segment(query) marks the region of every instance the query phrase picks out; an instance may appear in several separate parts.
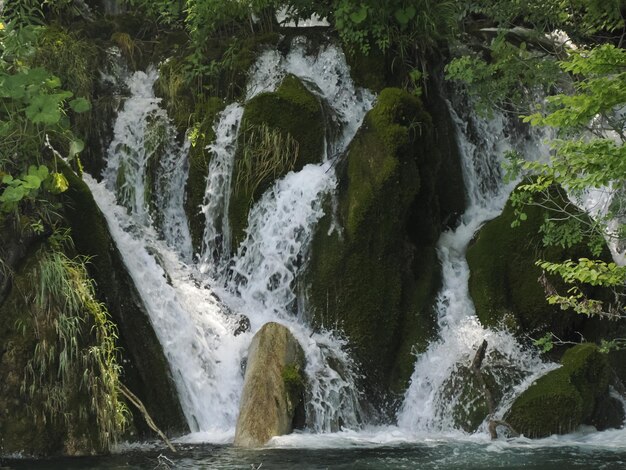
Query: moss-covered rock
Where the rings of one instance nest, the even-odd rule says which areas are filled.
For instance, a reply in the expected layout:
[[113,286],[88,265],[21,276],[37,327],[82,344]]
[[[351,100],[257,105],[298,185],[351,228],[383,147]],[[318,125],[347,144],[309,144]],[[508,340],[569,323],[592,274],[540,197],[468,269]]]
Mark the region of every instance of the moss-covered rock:
[[[564,311],[557,306],[550,306],[546,300],[546,293],[541,281],[542,271],[534,262],[539,259],[557,262],[584,257],[592,257],[585,241],[566,249],[560,246],[543,246],[540,229],[547,215],[547,211],[538,205],[531,205],[524,208],[527,219],[514,229],[511,225],[517,218],[510,200],[500,216],[485,224],[468,249],[467,258],[471,273],[469,284],[470,293],[475,305],[477,314],[482,324],[489,327],[507,327],[521,336],[528,335],[538,337],[547,332],[551,332],[565,340],[578,340],[576,332],[580,332],[589,340],[599,340],[608,327],[605,322]],[[550,276],[547,280],[557,291],[564,292],[568,289],[556,278]],[[559,188],[553,188],[553,197],[566,198]],[[584,218],[580,211],[570,206],[573,213]],[[591,294],[599,294],[601,289],[594,289]],[[604,257],[611,256],[605,248]]]
[[[89,270],[91,277],[95,280],[98,297],[105,303],[110,314],[119,331],[119,345],[123,352],[124,376],[122,380],[143,402],[158,426],[165,431],[176,433],[186,432],[188,428],[178,400],[177,392],[172,380],[169,365],[150,322],[147,312],[109,232],[106,221],[95,202],[89,188],[69,167],[58,162],[69,183],[69,189],[63,195],[64,214],[70,228],[76,250],[81,254],[90,257]],[[139,414],[134,414],[137,418],[135,424],[140,431],[149,432]]]
[[200,209],[204,201],[208,171],[211,155],[211,151],[206,147],[215,141],[214,123],[218,115],[224,108],[224,102],[218,98],[209,98],[206,103],[198,104],[192,118],[196,122],[189,137],[192,141],[189,153],[189,172],[186,186],[185,209],[189,225],[194,253],[200,253],[205,225],[205,219]]
[[[322,219],[314,238],[309,273],[310,301],[316,323],[323,326],[338,327],[347,335],[355,357],[361,365],[368,394],[380,403],[384,401],[382,394],[389,389],[399,394],[404,390],[413,368],[414,360],[413,351],[425,348],[435,328],[432,304],[439,287],[439,267],[434,246],[443,223],[439,204],[442,191],[438,183],[441,171],[459,175],[460,182],[460,171],[455,156],[439,154],[437,144],[443,133],[439,134],[433,129],[432,120],[419,99],[400,89],[385,89],[381,93],[375,106],[366,116],[363,124],[348,151],[346,164],[339,171],[338,210],[336,214],[329,213]],[[330,232],[334,217],[338,218],[345,230]],[[461,195],[458,205],[461,212],[465,202]],[[462,183],[458,191],[463,194]]]
[[295,76],[287,75],[276,92],[259,94],[247,103],[243,115],[233,178],[233,189],[230,200],[229,217],[234,250],[242,240],[249,210],[274,181],[291,170],[297,171],[307,164],[321,161],[324,142],[324,121],[322,107],[318,98]]
[[563,356],[560,368],[552,371],[540,378],[516,399],[504,419],[526,437],[536,438],[572,432],[582,424],[591,424],[597,406],[608,393],[610,369],[607,357],[593,344],[587,343],[570,348]]
[[[15,272],[9,297],[0,306],[0,372],[4,380],[0,383],[0,455],[15,453],[38,456],[63,455],[86,455],[107,452],[108,443],[114,436],[101,434],[104,428],[111,429],[115,418],[106,407],[117,399],[106,392],[108,384],[103,384],[102,365],[94,360],[94,351],[102,345],[94,330],[93,318],[87,303],[78,306],[76,298],[68,299],[68,292],[62,293],[68,284],[77,289],[89,282],[83,269],[72,260],[76,255],[69,244],[61,244],[55,236],[50,242],[43,242],[30,252],[23,265]],[[95,403],[103,405],[95,409]]]

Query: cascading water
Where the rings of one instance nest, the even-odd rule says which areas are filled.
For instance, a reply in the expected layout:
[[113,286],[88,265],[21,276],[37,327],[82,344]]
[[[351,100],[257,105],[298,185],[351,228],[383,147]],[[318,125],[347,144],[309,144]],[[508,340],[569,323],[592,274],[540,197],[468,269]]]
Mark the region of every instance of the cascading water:
[[[221,262],[221,266],[213,266],[213,274],[220,276],[227,289],[219,293],[234,309],[250,317],[253,332],[269,321],[280,321],[288,326],[303,346],[307,360],[306,372],[309,379],[307,410],[308,428],[317,432],[336,430],[341,426],[354,427],[359,423],[359,397],[351,372],[351,360],[344,350],[344,343],[327,332],[312,332],[303,319],[305,308],[300,308],[300,316],[294,315],[299,300],[295,288],[298,278],[302,272],[315,226],[323,214],[323,201],[336,187],[336,179],[331,158],[344,152],[373,102],[373,96],[365,90],[355,90],[342,52],[334,46],[328,46],[315,55],[306,55],[304,39],[296,39],[286,58],[275,51],[267,51],[257,61],[248,85],[246,100],[260,93],[274,90],[286,74],[296,75],[329,106],[334,117],[332,124],[340,132],[327,131],[326,154],[320,164],[305,166],[300,172],[290,172],[273,186],[250,211],[246,238],[233,258],[229,260],[230,236],[227,224],[228,199],[235,152],[236,133],[241,119],[241,108],[234,105],[223,112],[215,127],[217,139],[211,149],[216,157],[209,170],[204,210],[207,220],[205,232],[202,270],[210,273],[211,262]],[[329,366],[329,362],[342,365],[339,371]]]
[[103,177],[109,190],[116,192],[118,201],[123,205],[145,226],[150,226],[154,221],[169,246],[179,251],[186,261],[191,259],[191,240],[187,221],[183,210],[184,194],[181,190],[185,184],[188,172],[187,156],[189,148],[188,142],[181,146],[176,143],[176,132],[165,111],[159,106],[160,100],[154,96],[153,86],[158,77],[156,70],[152,68],[145,72],[137,72],[126,81],[131,95],[118,115],[114,128],[114,138],[109,147],[107,165]]
[[500,417],[510,404],[511,398],[515,396],[535,378],[553,368],[554,364],[544,364],[537,356],[523,348],[508,332],[486,329],[479,324],[468,289],[469,270],[465,256],[467,246],[480,226],[500,213],[513,186],[503,182],[500,169],[505,152],[510,149],[524,147],[528,156],[545,154],[540,137],[535,136],[525,142],[517,141],[506,127],[506,119],[497,113],[492,119],[484,120],[472,115],[460,117],[455,110],[455,106],[448,104],[455,123],[469,205],[456,229],[442,234],[438,244],[438,252],[442,266],[443,286],[437,300],[438,321],[440,329],[439,338],[418,358],[404,402],[398,416],[398,427],[411,431],[450,431],[459,426],[455,421],[455,409],[460,406],[471,407],[472,403],[460,403],[459,396],[449,392],[461,365],[468,366],[483,340],[488,342],[489,348],[484,363],[493,367],[492,371],[498,384],[506,393],[495,416]]
[[[254,333],[267,321],[279,321],[290,328],[305,350],[307,361],[306,372],[309,380],[307,410],[308,428],[317,432],[338,430],[340,426],[353,427],[359,424],[359,397],[351,371],[352,365],[343,341],[326,332],[314,332],[294,311],[296,281],[302,271],[315,225],[323,215],[322,200],[333,192],[337,180],[330,158],[344,151],[374,100],[370,93],[354,88],[342,51],[330,45],[314,56],[306,56],[303,40],[296,40],[288,56],[270,50],[261,56],[251,72],[247,98],[275,89],[287,72],[300,77],[314,93],[330,105],[339,133],[327,133],[326,155],[320,157],[323,162],[286,175],[273,186],[250,211],[247,236],[235,257],[229,259],[230,244],[227,216],[234,156],[243,107],[235,103],[225,108],[215,126],[216,140],[210,147],[212,155],[202,211],[207,220],[202,253],[198,265],[193,265],[187,223],[183,209],[188,146],[176,144],[176,133],[152,88],[158,74],[153,69],[133,74],[126,82],[131,93],[118,115],[102,184],[86,179],[107,220],[128,269],[142,297],[171,368],[185,415],[193,433],[192,440],[222,442],[232,439],[243,381],[241,364]],[[230,310],[249,317],[252,331],[236,335],[241,317]],[[227,309],[218,301],[210,286],[216,281],[225,287],[218,292]]]

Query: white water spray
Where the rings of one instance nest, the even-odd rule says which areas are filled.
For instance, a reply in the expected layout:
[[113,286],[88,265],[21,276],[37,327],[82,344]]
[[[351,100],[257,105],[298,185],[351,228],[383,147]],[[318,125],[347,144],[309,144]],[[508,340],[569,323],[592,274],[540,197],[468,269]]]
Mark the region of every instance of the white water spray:
[[[183,209],[188,147],[176,145],[174,128],[153,92],[156,71],[135,73],[127,82],[131,93],[116,121],[114,139],[109,148],[103,184],[86,178],[105,216],[128,269],[141,295],[171,368],[184,413],[194,434],[189,440],[223,442],[233,438],[243,380],[241,364],[253,335],[267,321],[279,321],[290,328],[306,352],[309,383],[307,411],[310,429],[314,431],[336,431],[342,426],[356,426],[359,421],[358,394],[351,373],[352,362],[345,350],[345,343],[328,332],[314,332],[292,312],[296,296],[293,290],[302,271],[316,223],[323,215],[322,200],[334,190],[336,180],[331,162],[320,154],[320,165],[309,165],[298,172],[291,172],[273,186],[251,210],[247,236],[237,256],[230,262],[222,254],[230,252],[227,216],[234,156],[243,107],[234,103],[223,111],[215,128],[217,140],[209,147],[213,154],[202,211],[207,219],[202,260],[198,266],[189,265],[191,252],[187,223]],[[247,99],[260,92],[273,90],[287,73],[295,74],[332,107],[341,131],[326,148],[334,154],[345,150],[373,101],[373,95],[354,88],[342,52],[331,45],[315,56],[305,56],[303,44],[297,44],[285,58],[271,51],[262,55],[252,73]],[[216,262],[234,265],[237,274],[220,294],[228,309],[213,295],[206,273],[216,274],[210,264]],[[251,320],[251,331],[237,334],[241,317],[242,312]],[[338,365],[334,369],[328,366],[329,360]]]
[[438,319],[440,328],[439,338],[418,358],[404,402],[398,416],[398,427],[413,432],[453,432],[456,427],[454,412],[456,406],[467,406],[446,391],[446,385],[459,371],[460,366],[468,366],[482,341],[487,340],[489,346],[485,364],[498,363],[503,366],[494,374],[498,383],[506,392],[497,415],[504,413],[512,397],[519,393],[519,387],[504,387],[511,383],[528,385],[532,379],[553,368],[553,364],[545,364],[534,354],[524,349],[508,332],[491,330],[480,326],[468,289],[469,271],[465,255],[468,244],[482,224],[500,213],[513,187],[503,182],[500,169],[504,154],[509,149],[535,145],[533,149],[525,149],[539,156],[544,150],[539,138],[524,142],[516,142],[511,138],[502,138],[508,134],[504,117],[496,113],[492,119],[484,120],[474,116],[459,117],[452,105],[449,105],[457,130],[457,138],[462,160],[464,178],[469,199],[469,207],[463,215],[457,228],[442,234],[438,244],[438,252],[442,267],[443,286],[437,300]]
[[169,246],[177,250],[188,261],[191,257],[191,240],[188,226],[183,207],[184,194],[181,190],[185,185],[188,172],[188,158],[189,145],[186,138],[183,146],[176,143],[176,132],[164,109],[160,107],[160,99],[155,97],[153,87],[158,75],[155,69],[151,68],[146,72],[136,72],[126,82],[131,94],[118,115],[114,128],[114,137],[108,149],[107,167],[103,173],[103,178],[109,190],[116,192],[118,202],[126,207],[133,216],[145,226],[150,226],[154,221]]
[[[308,429],[318,432],[336,431],[341,426],[356,427],[360,421],[359,398],[352,372],[352,363],[345,350],[345,344],[328,332],[313,332],[303,319],[304,315],[297,316],[296,311],[302,313],[302,306],[295,289],[306,264],[311,240],[318,221],[324,215],[323,203],[336,187],[336,178],[330,157],[343,153],[354,136],[373,100],[373,94],[354,88],[342,51],[331,45],[312,55],[306,55],[304,39],[296,39],[289,54],[283,56],[275,51],[264,52],[253,68],[245,99],[250,99],[261,93],[275,90],[287,73],[297,76],[316,94],[329,105],[335,118],[333,125],[340,130],[327,138],[326,154],[320,157],[321,163],[308,165],[298,172],[291,172],[274,184],[250,211],[245,239],[231,261],[224,254],[230,246],[229,231],[225,230],[228,206],[221,202],[205,212],[207,219],[205,234],[205,248],[212,251],[203,253],[203,260],[221,260],[224,264],[218,270],[227,289],[220,293],[230,306],[249,317],[254,332],[267,322],[278,321],[288,326],[304,348],[307,361],[306,371],[309,381],[307,404]],[[229,183],[231,176],[224,177],[222,169],[232,173],[236,136],[229,132],[239,125],[242,115],[225,112],[216,126],[217,142],[210,148],[221,159],[216,177],[209,175],[206,194],[222,191],[224,201],[231,192],[215,182],[218,178]],[[222,252],[216,255],[219,245],[213,242],[218,226],[222,226],[221,235]],[[333,363],[338,370],[331,368],[328,363]]]

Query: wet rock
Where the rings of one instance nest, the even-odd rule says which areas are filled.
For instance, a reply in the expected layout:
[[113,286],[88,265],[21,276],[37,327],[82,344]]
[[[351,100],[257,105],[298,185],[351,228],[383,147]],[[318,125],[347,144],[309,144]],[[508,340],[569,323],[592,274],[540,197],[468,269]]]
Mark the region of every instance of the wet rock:
[[[562,310],[559,306],[548,304],[544,287],[546,281],[558,292],[565,293],[569,287],[555,277],[543,278],[541,269],[534,264],[537,258],[558,263],[568,259],[593,258],[585,239],[569,249],[558,246],[544,246],[540,229],[548,213],[540,206],[528,206],[524,208],[526,219],[517,228],[510,225],[518,219],[510,200],[500,216],[485,224],[467,251],[467,259],[471,273],[469,283],[470,293],[475,305],[477,316],[485,327],[505,327],[523,338],[529,335],[536,338],[550,331],[563,340],[579,341],[581,333],[589,342],[606,337],[610,327],[609,322]],[[609,294],[598,287],[587,291],[592,297],[600,298]],[[567,198],[561,190],[555,187],[550,190],[554,198]],[[578,217],[587,217],[578,209],[571,204],[569,210]],[[610,254],[605,247],[602,257],[609,260]]]
[[[519,432],[530,438],[540,438],[555,434],[565,434],[573,431],[582,424],[593,424],[595,411],[606,412],[609,384],[610,369],[607,356],[599,351],[597,345],[586,343],[568,349],[562,359],[562,367],[552,371],[540,378],[518,397],[504,419]],[[610,420],[605,418],[604,423],[609,424]]]
[[[294,75],[287,75],[276,92],[262,93],[252,99],[246,104],[242,121],[233,179],[233,190],[231,194],[229,212],[233,250],[243,240],[249,210],[274,181],[282,177],[290,170],[298,171],[307,164],[320,162],[322,158],[324,141],[324,117],[319,99]],[[271,152],[268,145],[271,141]],[[289,149],[286,153],[285,146]]]
[[277,323],[271,322],[265,325],[255,335],[250,346],[238,419],[234,444],[243,447],[256,447],[264,445],[274,436],[287,434],[292,431],[294,419],[301,401],[304,384],[304,354],[301,346],[286,327]]
[[[308,273],[309,299],[317,326],[339,325],[349,340],[351,350],[363,373],[363,382],[359,385],[370,402],[388,412],[394,396],[402,396],[414,367],[416,351],[423,352],[436,330],[436,318],[433,312],[434,301],[440,287],[440,268],[435,248],[444,222],[453,213],[462,211],[464,206],[463,186],[456,147],[445,102],[423,104],[420,99],[398,88],[385,88],[380,94],[374,107],[370,110],[337,171],[339,180],[337,202],[334,208],[329,201],[326,215],[317,226]],[[338,221],[344,231],[333,230]]]
[[242,314],[236,314],[236,327],[234,332],[234,336],[237,336],[243,333],[249,332],[251,328],[251,324],[249,318]]

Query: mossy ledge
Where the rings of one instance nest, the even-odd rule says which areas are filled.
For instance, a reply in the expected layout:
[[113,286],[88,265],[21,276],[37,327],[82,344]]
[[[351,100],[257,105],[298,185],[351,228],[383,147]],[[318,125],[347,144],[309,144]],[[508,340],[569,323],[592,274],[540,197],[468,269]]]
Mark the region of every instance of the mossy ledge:
[[324,142],[324,121],[322,107],[318,97],[314,94],[295,76],[288,74],[275,92],[262,93],[251,99],[245,106],[235,163],[235,173],[233,177],[233,189],[230,200],[229,220],[232,233],[232,245],[235,250],[244,237],[244,232],[247,225],[248,212],[252,206],[270,186],[275,180],[283,176],[289,170],[284,166],[281,171],[269,173],[252,187],[236,182],[256,178],[245,173],[255,169],[244,164],[244,141],[249,149],[254,148],[247,136],[264,128],[278,133],[283,141],[294,140],[297,144],[298,150],[289,169],[298,171],[307,164],[321,162]]
[[519,432],[530,438],[539,438],[551,435],[568,433],[573,431],[582,424],[593,424],[596,408],[608,394],[610,370],[607,356],[599,351],[597,345],[586,343],[574,347],[566,351],[561,361],[562,367],[552,371],[540,378],[516,399],[504,419]]
[[[333,215],[329,201],[327,213],[319,225],[315,235],[308,274],[309,296],[314,322],[321,326],[337,327],[345,333],[362,372],[366,394],[380,408],[388,409],[389,401],[386,391],[390,390],[395,398],[402,395],[412,371],[415,350],[423,350],[434,333],[435,321],[432,305],[440,284],[439,268],[435,248],[444,221],[452,210],[461,212],[464,206],[462,179],[454,144],[447,146],[440,141],[449,138],[445,117],[435,123],[444,130],[436,133],[431,116],[418,98],[401,89],[388,88],[382,90],[374,107],[366,116],[363,124],[348,151],[345,162],[340,166],[337,213]],[[457,193],[455,209],[446,203],[451,189]],[[345,229],[341,232],[329,230],[335,217]]]

